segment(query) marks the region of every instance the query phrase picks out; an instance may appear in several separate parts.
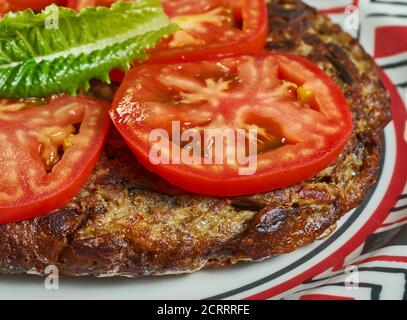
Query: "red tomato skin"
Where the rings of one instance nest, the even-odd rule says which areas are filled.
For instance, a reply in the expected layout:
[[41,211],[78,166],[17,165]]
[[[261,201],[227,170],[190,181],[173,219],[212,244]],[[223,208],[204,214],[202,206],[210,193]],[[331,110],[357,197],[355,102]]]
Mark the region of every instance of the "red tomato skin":
[[160,0],[166,14],[170,16],[174,16],[179,15],[179,11],[183,9],[185,14],[194,14],[202,12],[202,10],[210,10],[217,7],[222,5],[224,2],[224,0],[195,0],[197,5],[191,9],[185,12],[185,4],[194,3],[188,0],[175,1],[173,0]]
[[[123,136],[128,146],[136,156],[138,161],[150,171],[162,177],[170,183],[182,189],[195,193],[209,196],[220,197],[241,196],[268,192],[275,189],[289,186],[312,177],[317,172],[322,170],[335,160],[345,146],[351,134],[347,134],[343,142],[341,142],[336,150],[326,154],[318,163],[309,163],[300,167],[290,170],[271,175],[259,175],[255,182],[250,176],[241,176],[234,178],[229,177],[226,179],[220,175],[217,179],[200,175],[188,174],[188,178],[184,178],[179,172],[185,169],[171,165],[166,165],[156,166],[152,164],[147,154],[140,151],[140,146],[134,141]],[[118,129],[122,132],[124,130]]]
[[[153,64],[176,63],[199,61],[210,59],[217,59],[246,54],[255,54],[264,51],[264,46],[268,36],[268,12],[266,4],[263,0],[228,0],[227,3],[231,5],[236,19],[240,20],[247,19],[247,13],[251,10],[254,5],[258,5],[259,19],[256,20],[260,27],[252,32],[257,35],[252,39],[245,42],[240,42],[223,44],[206,45],[201,47],[187,48],[162,49],[154,50],[149,54],[149,59],[145,63]],[[103,5],[107,6],[117,1],[115,0],[68,0],[67,6],[78,11],[85,6],[90,6]],[[122,82],[125,74],[123,71],[115,69],[110,74],[110,79],[115,82]],[[215,5],[223,2],[214,0],[212,4]],[[176,13],[168,10],[167,14],[172,15]],[[249,27],[246,22],[246,27]]]
[[118,83],[121,83],[123,80],[125,76],[125,72],[122,71],[118,69],[114,69],[110,72],[109,76],[111,81]]
[[101,6],[109,6],[119,0],[67,0],[65,6],[75,10],[78,11],[88,6],[90,7]]
[[235,16],[235,19],[240,20],[242,19],[242,5],[243,1],[241,0],[225,0],[225,2],[229,4],[232,7],[234,16]]
[[7,0],[4,2],[8,3],[10,12],[11,11],[15,11],[22,10],[30,8],[34,10],[40,10],[53,3],[58,4],[56,5],[61,5],[65,2],[62,0],[11,0]]
[[147,63],[156,64],[175,63],[192,62],[213,59],[219,59],[236,55],[251,54],[255,54],[264,51],[264,46],[268,36],[268,12],[266,4],[263,0],[242,0],[243,29],[253,27],[248,25],[247,18],[248,12],[251,12],[253,6],[258,6],[259,17],[256,22],[260,27],[252,31],[256,36],[243,42],[229,43],[222,45],[217,44],[198,47],[194,47],[190,49],[188,47],[182,48],[177,48],[154,51],[150,54]]
[[[166,164],[153,165],[145,151],[148,146],[142,145],[138,142],[132,139],[132,133],[126,128],[120,124],[120,117],[113,108],[111,111],[111,116],[116,127],[140,163],[154,173],[162,177],[172,184],[187,191],[208,196],[223,197],[248,195],[261,193],[288,186],[310,178],[325,168],[335,160],[341,152],[347,143],[352,133],[352,116],[347,102],[340,89],[334,81],[315,65],[304,58],[288,53],[266,53],[256,55],[260,57],[267,55],[279,55],[287,57],[304,65],[327,84],[330,89],[331,96],[338,106],[346,125],[343,129],[343,133],[340,137],[336,137],[334,147],[326,148],[321,156],[317,159],[311,159],[306,164],[300,163],[288,170],[283,170],[279,172],[256,174],[256,180],[251,176],[243,176],[227,177],[220,175],[216,177],[208,175],[203,175],[190,171],[182,165]],[[122,85],[116,94],[113,105],[117,105],[120,97],[125,95],[127,88]],[[130,71],[126,76],[123,82],[124,84],[132,79],[132,74]]]
[[[103,125],[100,129],[100,139],[97,143],[93,144],[94,151],[86,165],[82,166],[79,165],[74,168],[77,168],[76,175],[80,177],[75,180],[70,180],[63,190],[57,190],[51,195],[45,199],[40,200],[36,199],[25,199],[26,204],[22,204],[18,206],[8,207],[0,206],[0,225],[22,221],[42,216],[45,216],[67,204],[80,190],[84,185],[92,173],[101,155],[109,130],[111,122],[109,118],[108,109],[111,107],[107,103],[99,101],[100,107],[105,109]],[[66,98],[64,95],[55,99],[51,102],[56,103]]]
[[103,148],[99,148],[101,149],[93,156],[91,160],[80,174],[82,178],[79,180],[72,181],[67,190],[63,193],[56,194],[42,201],[35,200],[32,204],[11,208],[0,208],[0,225],[18,222],[31,219],[42,216],[45,216],[49,214],[53,211],[63,207],[66,204],[74,198],[74,197],[83,186],[92,173],[94,168],[100,157]]

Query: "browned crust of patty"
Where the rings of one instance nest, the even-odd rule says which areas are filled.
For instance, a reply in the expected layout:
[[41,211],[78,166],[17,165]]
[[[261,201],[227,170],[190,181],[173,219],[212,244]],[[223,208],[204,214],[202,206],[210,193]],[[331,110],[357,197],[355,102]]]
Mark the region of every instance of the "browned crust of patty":
[[[324,16],[297,0],[276,1],[269,3],[270,35],[267,47],[271,50],[288,51],[305,56],[319,65],[340,85],[352,110],[354,125],[353,134],[346,147],[333,164],[313,178],[290,187],[259,195],[224,199],[209,198],[185,193],[140,167],[116,133],[112,132],[103,156],[85,188],[64,208],[48,216],[18,223],[0,226],[0,272],[9,273],[43,272],[48,264],[58,265],[61,274],[71,276],[92,274],[97,275],[124,275],[131,276],[190,272],[206,267],[219,267],[242,261],[257,260],[292,251],[314,241],[333,229],[337,220],[345,213],[361,203],[376,181],[382,145],[382,129],[391,118],[389,97],[380,80],[377,67],[355,40]],[[94,86],[94,92],[102,93],[107,89]]]

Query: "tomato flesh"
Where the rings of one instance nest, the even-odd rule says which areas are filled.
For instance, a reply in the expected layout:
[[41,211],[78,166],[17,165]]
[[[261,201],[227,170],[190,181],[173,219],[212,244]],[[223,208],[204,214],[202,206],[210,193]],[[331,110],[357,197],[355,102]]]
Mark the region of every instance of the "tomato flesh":
[[[115,97],[111,116],[117,128],[141,163],[173,184],[191,192],[217,196],[232,196],[265,192],[301,181],[312,176],[327,166],[338,156],[351,134],[352,122],[350,110],[342,93],[330,78],[317,67],[305,59],[288,54],[269,53],[256,56],[249,56],[182,64],[138,66],[129,72]],[[183,152],[186,142],[175,141],[173,134],[173,121],[180,122],[180,135],[189,130],[194,130],[202,139],[201,143],[202,149],[212,145],[213,139],[206,140],[202,133],[206,129],[229,129],[233,131],[255,129],[257,134],[256,172],[251,175],[240,175],[238,161],[228,164],[226,157],[233,148],[228,145],[224,150],[222,163],[205,164],[204,151],[197,155],[193,164],[173,161],[174,156]],[[168,148],[160,153],[170,156],[170,163],[156,163],[151,161],[151,151],[155,144],[150,135],[156,128],[168,132]],[[247,140],[236,148],[246,148]]]
[[211,58],[233,55],[256,53],[263,51],[268,32],[268,22],[267,9],[264,0],[242,0],[240,6],[241,28],[233,13],[239,11],[237,6],[231,7],[228,2],[222,1],[201,0],[193,2],[185,0],[169,1],[163,0],[163,5],[171,20],[182,28],[149,54],[151,63],[167,63],[189,61],[198,61]]
[[171,17],[176,16],[184,15],[199,14],[216,8],[222,5],[223,1],[221,0],[197,0],[193,1],[187,0],[160,0],[163,6],[165,12]]
[[108,7],[109,6],[115,2],[117,1],[115,0],[68,0],[66,4],[67,7],[74,9],[79,12],[80,11],[86,7],[106,6]]
[[64,0],[9,0],[2,0],[2,3],[0,3],[0,13],[2,12],[4,13],[8,11],[15,11],[22,10],[30,8],[34,10],[40,10],[53,3],[59,5],[63,4]]
[[0,172],[5,173],[0,178],[0,224],[4,224],[28,219],[47,214],[65,205],[83,186],[90,175],[99,158],[108,130],[110,122],[108,112],[109,104],[84,97],[74,97],[63,96],[52,99],[47,105],[33,106],[28,103],[18,102],[1,101],[0,110]]
[[240,20],[242,17],[242,7],[243,1],[241,0],[225,0],[226,3],[232,7],[235,18]]

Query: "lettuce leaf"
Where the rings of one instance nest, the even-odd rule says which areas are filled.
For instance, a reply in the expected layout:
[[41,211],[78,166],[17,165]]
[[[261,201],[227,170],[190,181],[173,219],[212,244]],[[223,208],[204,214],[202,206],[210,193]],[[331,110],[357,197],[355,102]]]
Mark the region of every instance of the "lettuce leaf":
[[7,14],[0,23],[0,98],[25,98],[44,97],[59,93],[67,93],[74,94],[80,89],[89,90],[89,79],[99,79],[109,83],[109,73],[113,68],[118,68],[124,71],[128,70],[132,61],[147,59],[145,50],[152,48],[163,38],[178,30],[177,25],[171,24],[168,18],[164,13],[159,0],[140,0],[135,2],[117,2],[111,8],[101,7],[84,9],[79,14],[70,9],[53,5],[48,7],[40,13],[36,14],[31,10]]

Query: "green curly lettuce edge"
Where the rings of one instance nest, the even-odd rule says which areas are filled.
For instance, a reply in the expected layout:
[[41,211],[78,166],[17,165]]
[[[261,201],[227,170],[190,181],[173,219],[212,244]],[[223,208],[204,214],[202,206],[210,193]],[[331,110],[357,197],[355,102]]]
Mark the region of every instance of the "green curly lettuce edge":
[[117,2],[111,8],[100,7],[83,9],[79,14],[70,9],[53,5],[37,14],[30,10],[7,14],[0,23],[0,97],[13,99],[46,97],[59,93],[75,94],[79,89],[89,90],[90,79],[98,79],[110,83],[109,72],[116,67],[126,72],[133,61],[147,59],[146,50],[154,47],[164,37],[168,36],[178,30],[178,26],[171,23],[163,11],[159,0],[141,0],[134,2]]

